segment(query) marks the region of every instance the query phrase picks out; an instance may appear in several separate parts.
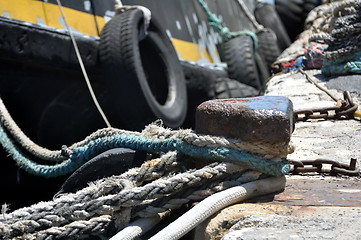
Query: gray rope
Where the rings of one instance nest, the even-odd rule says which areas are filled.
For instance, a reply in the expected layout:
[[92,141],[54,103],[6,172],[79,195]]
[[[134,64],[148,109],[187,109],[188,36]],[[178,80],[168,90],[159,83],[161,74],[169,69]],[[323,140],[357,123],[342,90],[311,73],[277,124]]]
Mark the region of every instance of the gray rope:
[[0,99],[0,119],[3,124],[7,130],[15,139],[18,143],[30,153],[37,157],[38,157],[42,159],[48,159],[54,161],[61,161],[66,160],[64,159],[66,158],[61,155],[61,151],[55,151],[49,150],[38,145],[31,141],[16,124],[6,108],[1,98]]
[[309,41],[319,41],[321,40],[328,44],[328,48],[324,51],[323,55],[325,59],[330,60],[335,60],[349,56],[358,52],[361,50],[361,42],[360,44],[361,36],[360,32],[361,30],[361,0],[349,0],[345,1],[334,2],[329,5],[329,9],[332,14],[325,14],[325,20],[328,24],[328,28],[325,29],[326,32],[313,34],[309,39]]
[[[33,233],[28,233],[21,236],[20,239],[33,240],[43,240],[64,239],[79,239],[79,236],[87,236],[94,235],[94,233],[100,233],[102,229],[104,229],[108,226],[111,221],[111,215],[103,215],[101,216],[92,218],[86,221],[82,220],[73,222],[64,226],[58,227],[53,227]],[[13,238],[14,240],[20,238]]]
[[226,177],[225,179],[220,179],[205,185],[202,185],[196,189],[190,189],[174,196],[168,197],[164,197],[163,199],[159,199],[153,203],[142,206],[138,206],[133,210],[135,213],[134,217],[152,217],[169,210],[174,210],[179,208],[185,204],[195,201],[200,201],[213,194],[235,186],[248,182],[256,181],[260,178],[261,174],[260,172],[252,171],[248,171],[246,172],[236,173]]
[[[0,120],[3,124],[6,129],[21,146],[30,153],[35,156],[42,159],[46,160],[55,161],[57,162],[66,160],[67,158],[62,155],[60,150],[50,150],[42,147],[38,145],[26,136],[24,132],[20,129],[11,116],[5,106],[1,98],[0,99]],[[81,141],[76,143],[69,147],[69,149],[73,149],[80,146],[83,146],[94,140],[98,138],[117,135],[122,134],[128,134],[141,135],[140,133],[123,130],[119,129],[111,128],[105,128],[97,131],[92,134]]]
[[224,190],[232,187],[240,185],[246,182],[250,182],[259,179],[261,173],[253,171],[248,171],[241,176],[236,179],[231,180],[219,181],[205,185],[201,185],[201,189],[196,190],[192,189],[187,190],[186,197],[182,199],[172,199],[166,203],[167,206],[162,206],[158,208],[151,206],[141,212],[137,212],[137,208],[135,211],[136,212],[135,217],[143,217],[132,223],[127,226],[121,231],[111,238],[111,240],[127,240],[134,239],[137,237],[139,237],[146,232],[157,223],[161,220],[158,213],[160,213],[171,210],[174,210],[178,208],[183,204],[188,203],[191,201],[200,201],[213,194]]
[[286,180],[284,176],[280,177],[274,178],[268,178],[244,184],[223,191],[215,194],[205,199],[176,220],[163,229],[150,239],[153,240],[161,240],[165,239],[170,240],[175,240],[179,239],[201,222],[223,208],[230,205],[258,195],[272,193],[284,189]]
[[246,152],[263,155],[264,158],[269,159],[284,157],[289,153],[294,152],[293,146],[291,146],[287,143],[279,143],[257,142],[245,142],[238,139],[228,138],[224,137],[207,135],[203,134],[198,134],[191,130],[192,129],[173,130],[162,127],[159,122],[156,122],[147,126],[142,132],[143,136],[147,137],[163,139],[180,139],[192,145],[200,147],[208,147],[212,148],[219,147],[224,147],[234,149],[239,151]]
[[[162,122],[157,122],[147,126],[142,133],[112,128],[106,128],[98,130],[87,137],[83,140],[72,145],[68,148],[71,150],[88,144],[94,140],[105,137],[117,136],[122,134],[138,136],[155,137],[160,139],[171,138],[177,138],[195,146],[204,147],[224,147],[246,152],[263,155],[265,159],[281,158],[286,156],[288,153],[293,152],[293,147],[286,143],[271,144],[266,142],[254,142],[250,143],[241,141],[237,139],[198,134],[189,129],[181,130],[172,130],[164,128],[160,125]],[[1,99],[0,100],[0,119],[7,130],[20,145],[30,153],[39,158],[57,162],[66,160],[66,159],[59,150],[49,150],[38,145],[29,139],[16,124],[7,110]]]
[[[74,221],[78,221],[90,218],[97,215],[112,215],[122,208],[129,208],[142,203],[144,200],[161,197],[168,194],[173,194],[185,187],[190,187],[201,184],[208,181],[212,178],[219,174],[230,173],[238,171],[239,167],[235,165],[227,163],[213,163],[201,169],[178,174],[164,179],[159,179],[143,186],[121,191],[117,194],[112,194],[92,199],[81,199],[85,194],[81,195],[77,194],[70,194],[62,196],[52,201],[36,204],[30,207],[17,210],[12,213],[6,215],[7,221],[0,221],[0,232],[4,233],[8,236],[16,236],[22,233],[30,233],[35,231],[40,228],[47,228],[64,224]],[[125,179],[121,179],[118,181],[124,185]],[[78,192],[85,192],[88,191],[84,189]]]

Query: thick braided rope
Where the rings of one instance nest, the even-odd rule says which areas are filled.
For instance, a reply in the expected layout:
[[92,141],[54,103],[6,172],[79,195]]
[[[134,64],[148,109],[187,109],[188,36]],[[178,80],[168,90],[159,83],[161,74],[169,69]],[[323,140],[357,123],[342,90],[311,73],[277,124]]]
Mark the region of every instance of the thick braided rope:
[[[183,198],[171,199],[165,205],[158,207],[149,206],[141,212],[137,212],[136,216],[144,217],[155,216],[159,213],[169,210],[174,210],[191,201],[200,201],[213,194],[227,189],[241,184],[259,179],[261,174],[259,172],[249,171],[233,180],[220,180],[216,182],[204,185],[203,185],[197,190],[190,189]],[[53,227],[33,233],[28,233],[21,236],[24,239],[58,239],[64,237],[68,238],[87,235],[94,235],[107,227],[111,220],[111,215],[104,215],[100,217],[94,217],[89,220],[81,220],[59,227]]]
[[[94,235],[94,233],[101,233],[103,229],[107,227],[112,220],[110,215],[103,215],[101,216],[92,218],[89,220],[84,220],[76,221],[66,225],[58,227],[53,227],[33,233],[29,233],[25,234],[20,237],[21,239],[32,240],[42,240],[65,239],[78,239],[80,235],[83,237],[87,236]],[[11,239],[19,239],[18,237]]]
[[[42,147],[38,145],[28,138],[15,122],[9,113],[0,97],[0,120],[2,124],[12,136],[16,142],[22,146],[25,150],[37,157],[44,160],[54,161],[58,162],[66,160],[66,157],[61,154],[61,150],[50,150]],[[102,137],[114,135],[119,134],[129,134],[131,133],[135,135],[138,133],[112,128],[105,128],[97,131],[92,134],[84,139],[84,140],[74,144],[69,148],[72,149],[84,145],[95,139]]]
[[121,191],[116,194],[112,194],[84,201],[78,199],[78,194],[70,194],[57,198],[52,201],[39,203],[29,207],[20,209],[5,215],[6,221],[0,221],[0,232],[6,236],[16,236],[25,233],[30,233],[35,231],[40,228],[46,228],[63,225],[73,221],[78,221],[88,219],[100,215],[112,215],[117,211],[124,207],[129,208],[142,203],[144,200],[161,197],[165,195],[176,193],[186,187],[191,187],[206,183],[211,179],[216,179],[224,174],[230,174],[238,171],[239,167],[233,164],[225,163],[214,163],[201,169],[189,171],[185,173],[181,173],[167,178],[156,180],[144,186]]
[[149,204],[141,205],[134,208],[135,216],[138,217],[151,217],[155,216],[159,213],[180,208],[183,205],[192,201],[197,201],[202,200],[207,197],[215,193],[243,183],[254,181],[260,178],[261,173],[254,171],[247,171],[243,172],[235,173],[223,179],[204,185],[202,185],[196,189],[189,189],[180,193],[170,197],[166,196],[155,201]]
[[1,98],[0,99],[0,119],[3,125],[15,139],[18,143],[22,145],[26,150],[35,156],[43,159],[55,161],[61,161],[65,159],[65,157],[61,155],[61,151],[52,151],[42,147],[36,144],[28,138],[16,124],[7,110]]
[[223,147],[237,150],[257,154],[264,155],[263,157],[269,159],[283,157],[287,156],[287,154],[292,152],[293,148],[286,143],[278,143],[256,142],[246,142],[239,139],[229,138],[218,136],[199,134],[196,133],[190,129],[180,130],[173,130],[165,128],[156,123],[146,126],[142,133],[143,135],[147,137],[163,139],[180,139],[192,145],[200,147],[208,147],[210,148]]
[[309,41],[315,41],[322,40],[328,44],[328,48],[324,51],[323,55],[325,59],[331,61],[351,55],[361,50],[360,37],[361,33],[360,32],[361,16],[360,12],[361,8],[361,0],[350,0],[344,1],[331,3],[329,8],[332,14],[325,19],[328,23],[329,27],[325,33],[317,33],[310,36]]
[[[0,98],[0,116],[1,120],[0,131],[0,142],[5,149],[15,160],[19,167],[32,174],[47,177],[56,177],[70,173],[98,154],[109,149],[117,147],[127,147],[135,149],[147,151],[164,152],[176,150],[182,152],[187,155],[188,151],[192,157],[208,158],[205,154],[213,152],[211,159],[226,161],[225,155],[229,154],[234,156],[238,154],[235,158],[229,158],[230,161],[235,161],[250,167],[258,165],[258,170],[274,175],[285,174],[287,170],[280,169],[276,169],[283,166],[277,164],[272,167],[272,163],[264,161],[264,159],[283,158],[291,151],[289,147],[288,143],[272,144],[262,143],[257,142],[253,143],[248,143],[235,139],[230,139],[219,137],[197,134],[189,130],[184,130],[172,131],[155,124],[150,125],[141,133],[109,128],[99,130],[92,134],[82,141],[74,144],[65,151],[54,151],[43,148],[37,145],[28,138],[15,123]],[[2,126],[5,126],[15,139],[25,149],[37,157],[54,161],[63,161],[54,165],[40,165],[26,157],[8,135]],[[262,154],[262,158],[246,153]],[[231,150],[244,151],[239,153]],[[67,153],[68,159],[64,160]],[[251,163],[254,159],[257,163]],[[231,152],[227,153],[229,147]],[[272,173],[275,169],[276,173]]]
[[[177,157],[175,152],[169,152],[157,159],[153,159],[145,163],[139,168],[133,168],[120,175],[101,179],[90,183],[88,187],[82,189],[75,193],[70,193],[57,196],[54,200],[57,199],[52,207],[56,208],[60,206],[80,204],[102,196],[108,195],[111,192],[118,192],[124,189],[124,185],[128,183],[123,180],[134,182],[135,185],[139,186],[145,181],[150,181],[161,177],[168,171],[179,165],[176,161]],[[11,215],[7,215],[6,218],[8,223],[14,223],[20,220],[29,220],[35,218],[30,215],[42,210],[31,209],[33,208],[23,208],[18,211],[14,211]]]
[[139,133],[131,134],[129,133],[117,134],[113,136],[108,136],[89,141],[85,146],[76,147],[70,152],[69,159],[55,165],[42,165],[36,163],[24,156],[18,148],[7,135],[4,129],[0,128],[0,137],[2,145],[15,160],[19,167],[32,174],[47,177],[55,177],[67,174],[73,171],[92,158],[104,151],[114,148],[123,147],[151,152],[159,152],[178,151],[188,156],[205,159],[223,161],[233,162],[252,169],[271,175],[277,176],[286,174],[289,170],[289,166],[284,161],[267,161],[263,157],[229,148],[221,147],[212,148],[208,147],[200,147],[188,143],[179,139],[167,139],[151,138],[140,136]]

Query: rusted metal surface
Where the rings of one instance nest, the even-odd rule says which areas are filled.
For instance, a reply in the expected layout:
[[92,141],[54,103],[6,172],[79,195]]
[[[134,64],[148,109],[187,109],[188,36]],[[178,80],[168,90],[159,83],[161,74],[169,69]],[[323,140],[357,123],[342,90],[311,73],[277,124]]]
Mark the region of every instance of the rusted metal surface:
[[292,102],[288,98],[279,96],[261,96],[263,97],[226,99],[218,99],[205,102],[198,106],[196,113],[196,132],[201,133],[215,135],[219,135],[236,138],[251,142],[256,141],[261,141],[269,143],[289,142],[291,134],[294,129],[294,119]]
[[342,117],[342,116],[346,116],[349,118],[353,118],[353,116],[358,107],[358,105],[354,103],[348,91],[344,91],[344,100],[339,100],[337,106],[331,107],[318,108],[295,111],[295,120],[298,121],[306,121],[310,119],[338,119]]
[[328,206],[351,207],[361,207],[361,182],[359,178],[348,178],[312,176],[288,176],[284,192],[278,194],[273,196],[264,196],[255,200],[259,203],[261,202],[271,204],[301,206]]
[[342,232],[342,239],[358,239],[361,235],[361,231],[353,231],[351,227],[361,223],[359,216],[361,213],[361,182],[359,178],[342,178],[314,176],[287,176],[286,187],[284,191],[275,195],[267,195],[238,204],[226,208],[210,219],[195,229],[194,239],[207,239],[216,240],[223,239],[224,235],[237,230],[242,231],[224,239],[290,239],[292,234],[292,239],[339,239]]
[[[360,169],[356,165],[357,159],[351,157],[350,164],[341,163],[335,160],[329,159],[320,159],[313,160],[289,160],[290,164],[293,166],[290,171],[291,174],[306,173],[316,173],[336,175],[338,174],[342,175],[351,176],[360,176]],[[324,164],[325,165],[331,165],[331,168],[325,168]],[[307,167],[304,165],[311,165],[311,167]]]

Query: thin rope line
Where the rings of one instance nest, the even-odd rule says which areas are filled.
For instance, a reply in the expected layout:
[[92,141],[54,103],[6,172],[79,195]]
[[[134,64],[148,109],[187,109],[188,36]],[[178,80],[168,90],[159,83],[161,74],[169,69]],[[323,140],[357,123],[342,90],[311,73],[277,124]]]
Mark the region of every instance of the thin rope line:
[[69,25],[68,24],[64,13],[62,7],[60,0],[57,0],[58,5],[64,22],[68,31],[74,47],[76,54],[78,60],[83,74],[88,88],[92,98],[98,110],[107,126],[107,127],[111,127],[111,126],[100,105],[96,97],[92,87],[89,79],[83,62],[79,51],[78,47],[71,30]]
[[322,91],[324,92],[335,101],[337,102],[338,101],[337,97],[336,97],[332,94],[326,89],[324,88],[315,81],[308,73],[301,69],[298,70],[301,72],[305,77],[306,75],[306,79],[310,81],[312,83],[318,88]]

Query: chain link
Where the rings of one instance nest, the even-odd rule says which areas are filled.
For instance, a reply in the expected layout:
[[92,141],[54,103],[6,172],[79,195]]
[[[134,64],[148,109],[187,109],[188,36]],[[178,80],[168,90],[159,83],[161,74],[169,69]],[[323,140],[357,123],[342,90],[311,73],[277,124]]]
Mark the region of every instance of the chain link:
[[337,105],[337,106],[332,107],[318,108],[296,111],[294,113],[296,122],[297,121],[306,121],[310,119],[338,119],[342,116],[346,116],[349,118],[354,118],[353,113],[357,110],[358,106],[358,105],[354,103],[348,91],[344,91],[343,96],[344,94],[344,100],[338,100]]
[[[327,159],[320,158],[315,160],[289,160],[291,167],[290,174],[309,173],[315,173],[326,174],[337,175],[337,174],[349,176],[356,176],[361,177],[360,170],[356,165],[357,159],[351,157],[350,164],[341,163],[335,160]],[[331,165],[331,169],[324,168],[324,165],[328,165],[326,164]]]

